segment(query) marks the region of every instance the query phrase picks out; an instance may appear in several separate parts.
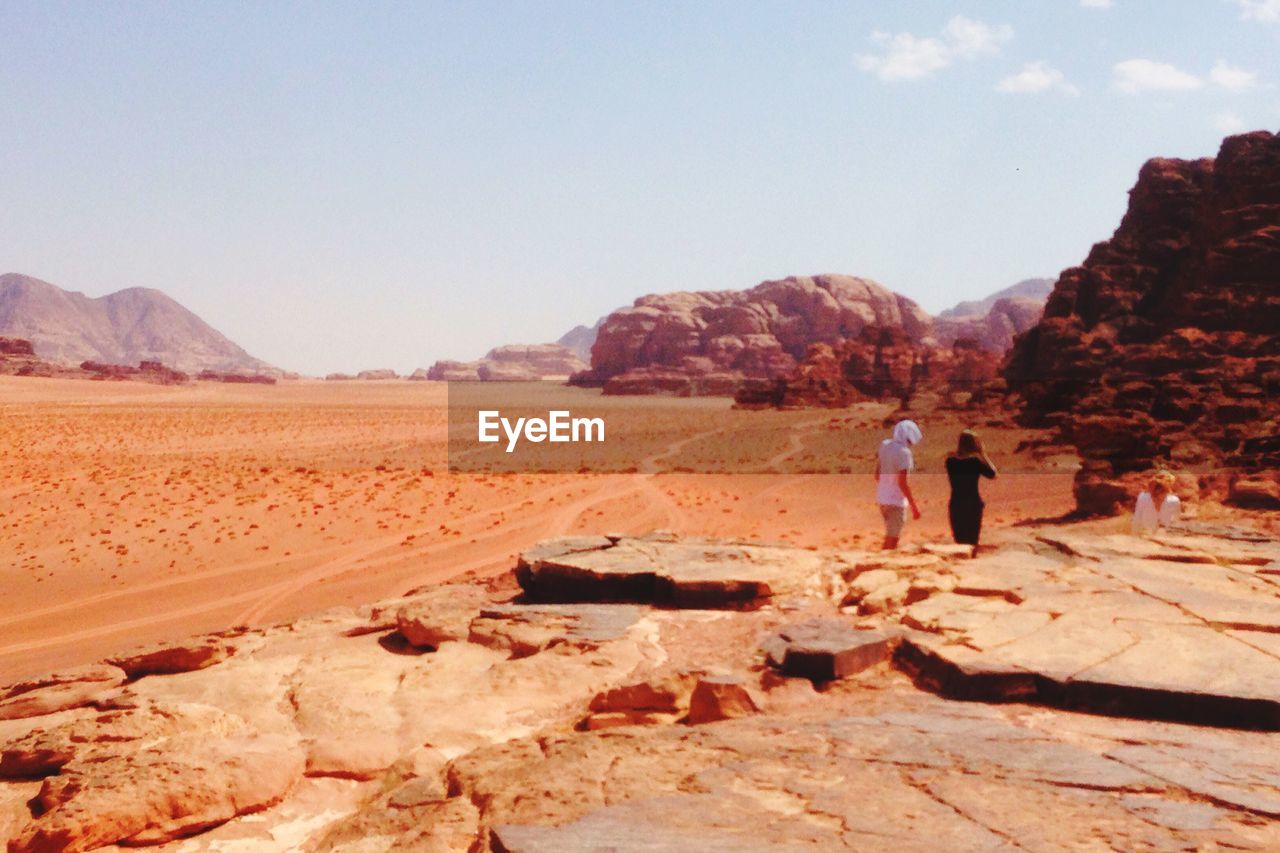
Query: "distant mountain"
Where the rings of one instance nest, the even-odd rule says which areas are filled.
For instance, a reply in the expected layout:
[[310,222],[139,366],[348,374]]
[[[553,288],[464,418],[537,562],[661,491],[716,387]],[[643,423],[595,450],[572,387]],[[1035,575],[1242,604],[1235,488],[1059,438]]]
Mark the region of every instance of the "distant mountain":
[[1053,289],[1054,280],[1045,278],[1030,278],[1022,281],[979,300],[965,301],[941,312],[937,317],[941,319],[951,319],[963,317],[985,317],[1000,299],[1018,297],[1037,300],[1043,303]]
[[30,340],[37,355],[44,360],[77,364],[85,360],[135,366],[142,361],[158,361],[174,369],[195,373],[202,370],[279,373],[276,368],[252,356],[164,293],[149,288],[129,288],[95,299],[25,275],[11,273],[0,275],[0,334]]
[[589,364],[591,359],[591,349],[596,340],[597,336],[607,317],[607,316],[598,319],[594,326],[590,327],[583,325],[578,325],[558,339],[557,343],[574,351],[581,360]]

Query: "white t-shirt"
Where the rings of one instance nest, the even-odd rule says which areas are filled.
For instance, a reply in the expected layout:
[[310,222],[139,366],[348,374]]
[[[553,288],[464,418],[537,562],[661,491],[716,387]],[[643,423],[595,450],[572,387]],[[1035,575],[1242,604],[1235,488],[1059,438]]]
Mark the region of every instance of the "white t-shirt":
[[886,439],[881,443],[879,451],[879,476],[877,484],[877,502],[881,505],[906,507],[908,502],[898,483],[898,473],[904,471],[913,471],[913,458],[910,448],[906,445],[891,439]]
[[1147,491],[1142,491],[1137,499],[1132,520],[1132,529],[1134,533],[1146,533],[1154,531],[1158,526],[1166,526],[1176,521],[1180,513],[1180,500],[1176,495],[1168,494],[1164,497],[1160,507],[1156,508],[1152,495]]

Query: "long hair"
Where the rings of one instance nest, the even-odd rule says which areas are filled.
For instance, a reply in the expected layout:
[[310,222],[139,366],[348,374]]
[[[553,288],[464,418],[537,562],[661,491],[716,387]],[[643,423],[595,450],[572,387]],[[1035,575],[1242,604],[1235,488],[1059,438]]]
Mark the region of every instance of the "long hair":
[[959,435],[956,453],[957,456],[961,457],[979,455],[981,446],[980,441],[976,433],[971,430],[965,429]]

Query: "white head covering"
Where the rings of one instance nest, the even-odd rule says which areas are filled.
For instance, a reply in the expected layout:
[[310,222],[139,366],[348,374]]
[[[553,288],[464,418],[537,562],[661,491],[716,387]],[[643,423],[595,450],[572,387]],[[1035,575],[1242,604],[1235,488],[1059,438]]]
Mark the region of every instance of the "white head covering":
[[917,444],[922,441],[923,435],[920,429],[914,421],[910,420],[902,420],[896,424],[893,430],[892,437],[893,441],[909,446]]

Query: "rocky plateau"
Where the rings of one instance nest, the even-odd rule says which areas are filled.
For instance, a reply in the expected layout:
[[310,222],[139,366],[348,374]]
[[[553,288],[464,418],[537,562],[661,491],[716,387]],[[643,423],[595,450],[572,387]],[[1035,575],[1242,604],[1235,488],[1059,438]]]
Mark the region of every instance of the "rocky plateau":
[[547,541],[525,552],[509,575],[421,588],[380,604],[126,652],[94,665],[29,678],[0,690],[0,834],[12,852],[148,846],[187,851],[742,849],[1276,849],[1280,838],[1280,545],[1242,526],[1188,524],[1142,540],[1086,524],[1009,530],[996,547],[974,560],[954,546],[921,544],[899,552],[827,551],[725,541],[585,536]]

